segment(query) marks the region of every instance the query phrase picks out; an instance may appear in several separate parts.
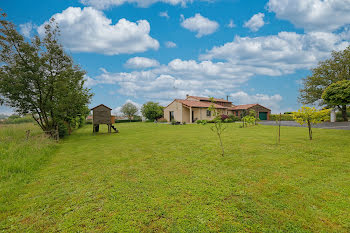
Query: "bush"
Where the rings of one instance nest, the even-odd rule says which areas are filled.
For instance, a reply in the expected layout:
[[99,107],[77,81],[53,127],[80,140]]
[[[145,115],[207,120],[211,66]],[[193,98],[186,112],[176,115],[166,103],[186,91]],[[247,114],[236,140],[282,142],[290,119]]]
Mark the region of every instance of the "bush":
[[[293,116],[292,114],[282,114],[281,116],[281,120],[284,121],[294,121]],[[270,120],[274,121],[279,120],[280,115],[278,114],[270,114]]]
[[208,123],[207,120],[202,120],[201,124],[204,125],[206,125]]
[[58,122],[58,129],[59,137],[62,138],[67,135],[68,135],[68,128],[66,124],[62,121]]
[[188,123],[184,122],[181,124],[185,125]]
[[[344,121],[342,116],[342,112],[338,111],[337,113],[336,111],[336,121],[339,122],[337,121],[341,122]],[[347,115],[349,119],[350,117],[350,112],[347,112]]]
[[240,118],[234,115],[229,115],[229,119],[233,120],[231,121],[233,122],[240,121]]
[[196,122],[197,124],[201,124],[202,122],[202,120],[197,120]]
[[17,115],[13,115],[9,117],[0,123],[5,124],[18,124],[34,122],[36,121],[33,119],[31,115],[28,115],[21,117]]
[[[124,119],[126,120],[115,120],[115,123],[123,123],[138,122],[142,122],[142,120],[134,120],[136,119],[132,120]],[[153,122],[155,121],[151,121],[149,122]]]
[[164,118],[161,118],[156,121],[162,123],[164,123],[168,121]]
[[180,122],[175,121],[177,120],[172,120],[171,123],[173,125],[180,125]]
[[224,121],[229,118],[227,115],[224,114],[220,116],[222,121]]
[[233,123],[234,121],[230,118],[228,118],[223,121],[226,123]]

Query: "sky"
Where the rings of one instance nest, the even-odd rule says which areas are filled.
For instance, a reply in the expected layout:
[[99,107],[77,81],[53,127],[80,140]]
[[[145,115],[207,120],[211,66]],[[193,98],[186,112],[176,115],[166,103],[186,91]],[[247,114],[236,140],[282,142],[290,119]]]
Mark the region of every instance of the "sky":
[[[1,7],[8,15],[8,19],[18,25],[18,29],[28,40],[37,33],[42,37],[44,26],[53,16],[61,30],[60,42],[64,45],[66,51],[86,72],[86,85],[95,94],[91,102],[90,108],[102,103],[109,106],[118,114],[121,106],[129,101],[139,106],[148,101],[155,101],[165,106],[176,98],[184,99],[186,95],[211,96],[218,98],[228,98],[236,105],[258,103],[270,108],[275,113],[297,110],[301,106],[297,98],[302,84],[301,80],[310,74],[310,69],[316,66],[320,60],[328,59],[333,50],[344,50],[350,43],[350,0],[153,0],[11,0],[1,0]],[[12,110],[2,105],[0,112],[10,114]]]

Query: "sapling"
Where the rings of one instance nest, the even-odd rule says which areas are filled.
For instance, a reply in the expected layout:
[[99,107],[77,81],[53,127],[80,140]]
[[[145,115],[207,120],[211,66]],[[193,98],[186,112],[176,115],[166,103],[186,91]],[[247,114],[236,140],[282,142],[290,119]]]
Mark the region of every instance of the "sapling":
[[222,156],[226,155],[225,154],[224,148],[222,140],[222,133],[225,131],[226,127],[223,122],[220,116],[220,114],[218,110],[215,107],[214,99],[212,98],[211,99],[212,104],[209,108],[209,111],[211,111],[213,116],[214,116],[214,121],[213,119],[214,126],[211,127],[211,129],[218,137],[222,151]]

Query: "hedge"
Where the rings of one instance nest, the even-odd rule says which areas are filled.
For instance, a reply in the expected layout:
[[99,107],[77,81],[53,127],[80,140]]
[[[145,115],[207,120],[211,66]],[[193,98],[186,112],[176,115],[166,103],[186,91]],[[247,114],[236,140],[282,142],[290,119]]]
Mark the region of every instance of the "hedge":
[[[284,121],[294,121],[293,116],[292,114],[282,114],[281,116],[281,120]],[[273,121],[279,120],[280,116],[280,114],[270,114],[270,120]]]

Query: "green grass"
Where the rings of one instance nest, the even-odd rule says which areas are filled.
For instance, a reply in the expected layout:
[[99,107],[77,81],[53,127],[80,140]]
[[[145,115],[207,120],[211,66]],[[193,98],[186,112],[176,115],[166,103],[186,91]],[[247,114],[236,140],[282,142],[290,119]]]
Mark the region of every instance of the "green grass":
[[[49,145],[43,145],[42,151],[52,151],[51,155],[46,155],[47,161],[28,174],[27,182],[19,186],[20,192],[16,192],[4,208],[3,201],[0,216],[0,230],[11,232],[34,232],[51,231],[74,232],[78,231],[89,232],[103,231],[112,232],[216,232],[350,232],[350,131],[314,129],[314,140],[309,142],[306,128],[282,127],[281,145],[276,145],[276,127],[260,126],[241,129],[237,124],[230,124],[225,134],[224,143],[227,155],[221,158],[217,137],[209,130],[210,125],[191,125],[177,126],[148,123],[117,124],[120,134],[106,134],[107,129],[103,127],[98,135],[92,135],[92,126],[87,126],[77,131],[70,137],[60,142],[56,150]],[[5,175],[1,180],[1,187],[8,187],[3,185],[9,177]],[[23,157],[6,160],[15,163]],[[29,151],[27,156],[31,156],[33,151]],[[15,145],[20,149],[23,145]]]

